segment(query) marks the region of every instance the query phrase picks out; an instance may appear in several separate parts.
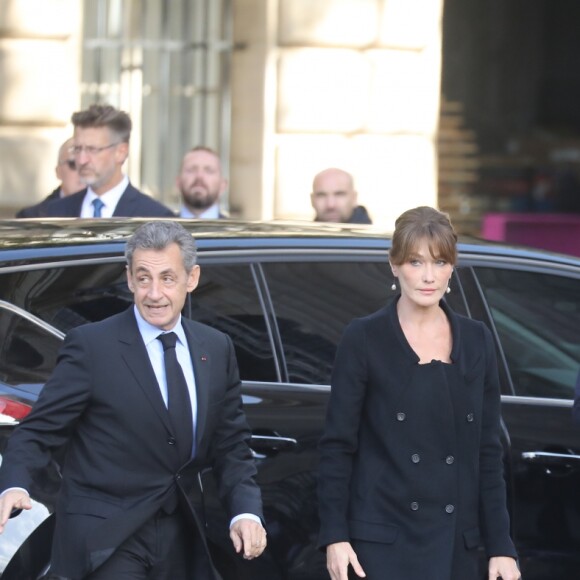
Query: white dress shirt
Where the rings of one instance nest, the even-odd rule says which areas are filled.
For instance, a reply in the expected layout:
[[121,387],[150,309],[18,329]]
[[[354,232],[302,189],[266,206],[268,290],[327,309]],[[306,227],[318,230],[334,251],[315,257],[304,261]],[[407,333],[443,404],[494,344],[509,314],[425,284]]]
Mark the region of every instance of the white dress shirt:
[[181,316],[172,330],[163,331],[144,320],[135,305],[134,312],[139,330],[144,342],[166,406],[168,405],[168,396],[167,383],[165,371],[164,354],[162,343],[156,338],[162,333],[174,331],[178,339],[176,343],[176,355],[183,372],[188,388],[191,403],[193,423],[194,445],[195,449],[195,431],[197,412],[197,404],[195,380],[193,366],[185,332],[181,323]]
[[81,207],[80,218],[94,218],[94,207],[92,203],[94,199],[98,198],[102,201],[104,205],[101,210],[101,218],[111,218],[121,197],[129,184],[129,178],[124,174],[122,180],[114,187],[100,196],[95,193],[89,185]]

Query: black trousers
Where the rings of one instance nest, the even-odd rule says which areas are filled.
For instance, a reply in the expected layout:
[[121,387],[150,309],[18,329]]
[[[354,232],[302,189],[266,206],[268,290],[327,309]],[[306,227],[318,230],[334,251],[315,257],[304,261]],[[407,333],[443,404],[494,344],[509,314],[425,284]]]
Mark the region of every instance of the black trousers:
[[191,538],[192,532],[188,523],[180,512],[182,510],[178,510],[172,514],[166,514],[161,511],[138,530],[120,546],[106,562],[86,578],[86,580],[199,580],[192,577],[191,562],[192,557],[191,548]]
[[[182,509],[177,509],[171,513],[161,510],[118,547],[108,559],[92,573],[84,577],[83,580],[222,580],[209,560],[195,524]],[[71,580],[65,577],[49,572],[48,576],[43,576],[43,580]]]

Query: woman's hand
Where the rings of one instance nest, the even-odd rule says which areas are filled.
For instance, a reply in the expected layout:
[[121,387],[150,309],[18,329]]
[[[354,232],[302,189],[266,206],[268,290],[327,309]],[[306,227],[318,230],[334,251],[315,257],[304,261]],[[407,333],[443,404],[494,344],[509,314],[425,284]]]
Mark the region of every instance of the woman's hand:
[[521,580],[521,575],[516,563],[515,559],[510,557],[491,557],[489,561],[488,572],[488,580],[496,580],[500,578],[503,580]]
[[327,568],[330,574],[331,580],[348,580],[348,567],[350,563],[355,573],[362,578],[367,577],[358,561],[358,559],[350,543],[348,542],[340,542],[328,545],[326,550],[327,558]]

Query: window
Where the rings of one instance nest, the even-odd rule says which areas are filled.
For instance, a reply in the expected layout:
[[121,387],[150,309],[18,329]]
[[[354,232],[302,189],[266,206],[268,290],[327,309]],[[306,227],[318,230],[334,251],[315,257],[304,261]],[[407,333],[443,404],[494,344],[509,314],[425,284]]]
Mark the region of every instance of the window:
[[199,285],[191,295],[191,318],[220,330],[229,335],[234,342],[241,378],[247,380],[270,382],[279,380],[273,353],[272,345],[250,266],[246,265],[202,265]]
[[312,384],[329,384],[336,348],[345,326],[354,318],[370,314],[385,305],[394,294],[390,289],[392,282],[392,274],[385,256],[385,261],[273,263],[262,264],[264,269],[282,342],[289,380],[293,382]]
[[516,395],[552,398],[572,399],[574,395],[574,386],[580,367],[580,337],[578,333],[580,326],[580,280],[561,276],[522,271],[486,268],[475,268],[492,316],[508,365]]
[[170,207],[180,203],[174,184],[183,154],[195,145],[205,145],[216,149],[221,155],[224,175],[228,175],[230,139],[230,97],[229,72],[233,47],[231,35],[233,14],[231,0],[83,0],[83,35],[81,105],[83,109],[96,102],[111,104],[128,112],[134,122],[127,170],[132,182]]
[[84,265],[35,270],[10,274],[3,277],[0,284],[0,297],[30,312],[65,333],[72,328],[85,323],[101,320],[126,309],[134,302],[126,281],[125,264],[120,262],[103,264],[93,263]]
[[38,393],[55,366],[57,356],[62,340],[30,321],[15,313],[0,307],[0,382],[16,387],[23,385],[29,386],[38,385]]

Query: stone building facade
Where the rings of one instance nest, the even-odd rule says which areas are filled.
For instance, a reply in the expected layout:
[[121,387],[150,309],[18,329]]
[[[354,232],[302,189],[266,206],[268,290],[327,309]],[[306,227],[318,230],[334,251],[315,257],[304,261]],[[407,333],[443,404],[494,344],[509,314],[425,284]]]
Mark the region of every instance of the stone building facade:
[[[437,205],[437,136],[440,100],[442,0],[181,0],[148,0],[135,4],[135,0],[82,2],[75,0],[0,0],[0,213],[10,217],[17,208],[43,198],[54,186],[54,164],[58,147],[70,132],[70,113],[98,99],[129,110],[135,124],[129,171],[132,181],[168,205],[178,205],[173,181],[183,151],[201,141],[220,150],[231,181],[226,205],[232,216],[253,219],[312,219],[309,196],[313,174],[324,168],[336,165],[352,172],[360,198],[377,224],[390,227],[400,211],[419,204]],[[201,41],[180,34],[197,26]],[[103,33],[117,26],[118,34],[113,38]],[[205,59],[194,51],[204,49]],[[187,76],[191,69],[202,73]]]

